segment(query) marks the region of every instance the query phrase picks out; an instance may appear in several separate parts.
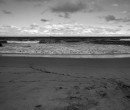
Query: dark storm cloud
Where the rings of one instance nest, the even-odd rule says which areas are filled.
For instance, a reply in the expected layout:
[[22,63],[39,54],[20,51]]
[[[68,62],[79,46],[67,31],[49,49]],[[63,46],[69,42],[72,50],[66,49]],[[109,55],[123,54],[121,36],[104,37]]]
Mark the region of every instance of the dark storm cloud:
[[3,10],[1,11],[5,14],[12,14],[12,12],[5,10]]
[[126,22],[130,22],[130,18],[129,17],[125,18],[117,18],[113,15],[106,15],[108,16],[104,16],[104,17],[107,22],[112,22],[110,21],[115,22],[124,22],[125,23]]

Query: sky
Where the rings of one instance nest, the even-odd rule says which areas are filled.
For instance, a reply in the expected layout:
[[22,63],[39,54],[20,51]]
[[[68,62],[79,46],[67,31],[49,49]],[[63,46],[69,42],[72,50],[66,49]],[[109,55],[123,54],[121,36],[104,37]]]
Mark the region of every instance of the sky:
[[117,35],[115,36],[122,35],[130,35],[130,0],[0,0],[0,35],[67,35],[107,35]]

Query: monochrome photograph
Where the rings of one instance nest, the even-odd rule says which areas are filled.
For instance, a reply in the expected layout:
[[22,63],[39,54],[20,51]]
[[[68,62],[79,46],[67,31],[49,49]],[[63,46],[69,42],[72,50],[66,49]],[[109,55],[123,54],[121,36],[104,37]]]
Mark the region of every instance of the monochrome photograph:
[[0,0],[0,110],[130,110],[130,0]]

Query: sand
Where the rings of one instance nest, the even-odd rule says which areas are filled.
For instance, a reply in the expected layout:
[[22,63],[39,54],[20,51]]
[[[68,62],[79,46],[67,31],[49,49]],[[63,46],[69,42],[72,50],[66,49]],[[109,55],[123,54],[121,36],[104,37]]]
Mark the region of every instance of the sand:
[[56,55],[45,54],[47,55],[43,54],[30,54],[26,53],[28,54],[23,53],[25,54],[22,54],[18,53],[20,54],[16,53],[1,53],[0,56],[4,56],[17,57],[36,57],[51,58],[93,58],[91,59],[100,58],[100,59],[104,58],[102,59],[107,58],[130,58],[130,54],[125,53],[123,54],[88,54],[82,55],[84,54],[76,54],[78,55],[74,54],[58,55],[54,54]]
[[1,56],[0,59],[0,110],[130,110],[130,58],[72,58],[61,58],[27,57],[16,57],[18,56],[13,57]]

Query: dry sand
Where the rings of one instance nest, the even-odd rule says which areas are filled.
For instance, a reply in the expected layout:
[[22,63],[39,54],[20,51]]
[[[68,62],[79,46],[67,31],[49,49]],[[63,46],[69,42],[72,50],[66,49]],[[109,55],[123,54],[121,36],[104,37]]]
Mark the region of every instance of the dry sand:
[[90,58],[80,58],[75,59],[73,58],[59,58],[25,57],[2,57],[1,55],[0,60],[0,110],[130,110],[130,58],[94,58],[96,59]]

